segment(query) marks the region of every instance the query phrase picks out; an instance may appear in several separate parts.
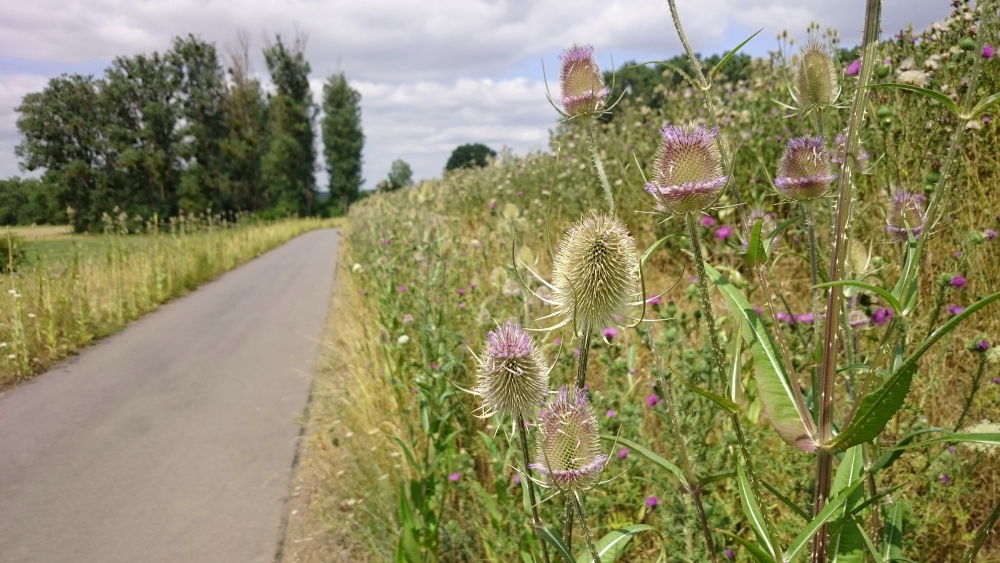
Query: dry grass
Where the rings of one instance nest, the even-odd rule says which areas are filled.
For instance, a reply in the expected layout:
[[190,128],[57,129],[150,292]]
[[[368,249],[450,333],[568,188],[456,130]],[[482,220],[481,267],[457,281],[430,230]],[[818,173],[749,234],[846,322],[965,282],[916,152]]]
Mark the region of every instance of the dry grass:
[[2,234],[12,233],[15,235],[20,236],[28,240],[45,239],[68,236],[72,234],[71,226],[67,225],[33,225],[31,226],[9,226],[3,228]]

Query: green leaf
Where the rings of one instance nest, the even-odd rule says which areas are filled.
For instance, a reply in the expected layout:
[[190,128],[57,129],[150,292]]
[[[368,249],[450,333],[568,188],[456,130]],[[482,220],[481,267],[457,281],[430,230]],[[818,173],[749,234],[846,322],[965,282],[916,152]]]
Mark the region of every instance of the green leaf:
[[[864,539],[861,535],[860,527],[850,516],[854,509],[862,500],[862,489],[857,489],[839,512],[837,518],[843,520],[843,525],[832,531],[829,543],[833,554],[832,561],[838,563],[863,563],[865,558],[864,553]],[[855,483],[861,480],[864,467],[861,445],[857,445],[846,451],[837,470],[831,491],[831,496],[835,496]]]
[[653,61],[648,61],[636,64],[629,67],[637,67],[644,66],[648,64],[658,64],[670,69],[681,74],[690,85],[695,88],[699,88],[700,86],[690,75],[689,73],[679,66],[667,61],[657,60]]
[[1000,101],[1000,91],[987,97],[980,101],[970,112],[968,119],[976,119],[992,105]]
[[869,472],[876,473],[892,465],[902,454],[904,449],[899,446],[904,446],[910,443],[918,436],[925,433],[936,432],[948,432],[948,430],[943,428],[927,428],[914,431],[910,433],[898,442],[896,446],[880,455],[870,466]]
[[717,531],[728,537],[746,549],[747,549],[753,559],[758,563],[777,563],[777,560],[769,555],[756,543],[750,541],[740,536],[734,534],[725,530],[718,529]]
[[683,385],[693,392],[711,401],[724,410],[731,414],[738,414],[740,410],[739,405],[729,399],[701,387],[691,382],[685,378],[675,373],[672,373]]
[[891,561],[896,560],[902,557],[902,536],[903,514],[903,505],[897,502],[889,506],[886,512],[886,517],[883,535],[883,546],[881,554],[884,561]]
[[601,439],[614,442],[616,441],[626,446],[635,453],[637,453],[642,456],[672,473],[679,480],[681,484],[688,485],[686,477],[681,469],[661,456],[633,441],[620,437],[612,435],[601,435]]
[[[874,563],[884,563],[885,561],[881,556],[877,548],[872,540],[864,529],[864,527],[859,525],[855,522],[854,525],[866,548]],[[862,563],[867,560],[862,556],[860,560]]]
[[767,522],[750,485],[746,471],[742,460],[737,460],[737,478],[740,498],[744,513],[759,542],[764,545],[772,560],[777,560],[778,549],[773,542],[771,532],[767,526]]
[[810,516],[807,512],[797,505],[790,499],[776,488],[760,478],[759,483],[763,486],[784,504],[800,517],[807,522],[810,520]]
[[[600,539],[595,546],[602,563],[615,561],[625,548],[634,535],[638,534],[644,531],[651,530],[656,531],[652,526],[644,524],[632,524],[613,530]],[[589,549],[581,553],[576,559],[576,563],[588,563],[594,561]]]
[[842,286],[851,286],[860,288],[877,294],[885,300],[892,307],[895,312],[900,313],[903,308],[901,304],[895,296],[890,292],[886,290],[865,282],[857,280],[838,280],[819,284],[814,287],[819,288]]
[[559,535],[553,532],[549,527],[539,526],[535,530],[536,535],[544,541],[546,541],[555,548],[557,554],[561,555],[564,563],[575,563],[571,553]]
[[758,396],[773,427],[786,442],[801,449],[808,449],[814,442],[815,430],[811,416],[802,401],[801,395],[789,380],[785,372],[784,363],[763,322],[749,304],[743,294],[710,265],[705,264],[706,274],[726,300],[733,315],[742,321],[747,330],[742,333],[752,352],[755,379],[757,383]]
[[902,405],[908,392],[920,358],[924,353],[940,339],[955,329],[962,321],[1000,298],[1000,291],[975,303],[959,314],[953,317],[929,335],[921,345],[906,359],[880,387],[862,399],[854,417],[843,431],[826,446],[832,449],[845,449],[854,445],[869,441],[879,434]]
[[915,443],[895,447],[896,450],[908,449],[930,445],[938,443],[976,443],[995,446],[1000,446],[1000,433],[949,433],[946,435]]
[[749,267],[755,267],[761,266],[767,262],[767,253],[761,240],[762,236],[761,232],[763,224],[763,219],[758,219],[753,225],[747,251],[744,258]]
[[743,340],[743,323],[737,323],[737,333],[732,340],[731,363],[729,371],[729,391],[730,399],[737,407],[743,403],[745,399],[742,386],[741,369],[741,356]]
[[897,283],[892,292],[893,295],[902,306],[901,310],[897,310],[896,313],[902,316],[908,315],[916,305],[917,293],[917,281],[916,279],[920,263],[919,257],[917,253],[919,246],[913,239],[907,242],[903,269]]
[[677,234],[671,234],[661,238],[649,246],[643,253],[640,260],[640,264],[644,265],[647,260],[652,253],[660,247],[664,243],[669,239],[673,237],[678,236]]
[[960,110],[957,104],[946,95],[940,92],[907,84],[891,83],[882,83],[880,84],[872,84],[867,87],[872,88],[876,88],[897,89],[916,93],[938,102],[946,106],[956,116],[960,114]]
[[726,54],[708,73],[707,79],[710,84],[713,81],[714,77],[737,52],[750,41],[763,31],[763,27],[728,52]]
[[809,542],[822,526],[833,518],[841,510],[843,505],[862,484],[864,480],[858,480],[836,496],[831,498],[820,512],[815,516],[791,543],[785,552],[784,557],[784,561],[791,561],[804,549]]

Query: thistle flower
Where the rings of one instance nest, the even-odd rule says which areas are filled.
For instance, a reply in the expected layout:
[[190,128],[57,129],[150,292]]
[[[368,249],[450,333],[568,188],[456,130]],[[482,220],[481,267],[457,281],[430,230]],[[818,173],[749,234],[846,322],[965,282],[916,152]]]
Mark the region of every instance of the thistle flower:
[[723,173],[721,154],[716,141],[718,130],[701,128],[690,130],[668,124],[660,130],[662,141],[654,162],[654,180],[645,184],[645,190],[655,197],[662,210],[680,214],[701,211],[711,205],[720,194],[728,179]]
[[530,417],[544,400],[548,389],[549,379],[540,351],[534,346],[531,336],[512,320],[507,320],[504,325],[489,333],[482,353],[478,360],[476,393],[482,398],[482,409],[487,417],[497,413]]
[[832,172],[830,158],[823,145],[823,137],[816,136],[790,139],[779,164],[775,185],[779,192],[789,199],[799,201],[811,200],[822,196],[836,177]]
[[796,72],[795,80],[798,91],[798,103],[803,112],[833,105],[839,95],[837,76],[832,57],[823,46],[815,42],[810,42],[803,51]]
[[981,55],[983,59],[991,59],[995,54],[995,49],[993,45],[989,44],[984,44],[982,50]]
[[561,87],[562,91],[561,103],[565,114],[569,117],[600,114],[610,91],[605,85],[599,68],[593,57],[593,47],[575,45],[562,53]]
[[538,432],[538,447],[537,462],[528,466],[545,476],[549,485],[560,489],[583,490],[594,486],[608,458],[599,452],[598,426],[589,401],[585,393],[577,392],[574,397],[565,387],[561,387],[556,397],[540,411],[537,424]]
[[561,242],[553,263],[553,301],[557,309],[557,313],[574,322],[576,327],[585,330],[605,324],[628,302],[628,298],[639,289],[638,258],[634,240],[624,225],[613,216],[595,212],[591,212],[567,231]]
[[907,241],[910,235],[917,239],[921,234],[925,223],[924,195],[902,191],[893,194],[890,203],[889,211],[887,215],[887,224],[886,229],[896,241]]
[[860,59],[855,59],[845,67],[844,74],[847,76],[855,76],[859,74],[861,67],[861,63]]

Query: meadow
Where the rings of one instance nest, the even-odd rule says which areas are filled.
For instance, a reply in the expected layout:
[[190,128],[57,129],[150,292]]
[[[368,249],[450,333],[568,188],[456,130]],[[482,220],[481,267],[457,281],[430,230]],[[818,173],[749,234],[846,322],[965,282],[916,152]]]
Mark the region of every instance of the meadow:
[[[844,50],[834,30],[809,29],[835,72],[802,77],[804,63],[819,55],[780,36],[781,50],[750,62],[743,77],[709,83],[695,65],[657,67],[663,81],[650,92],[612,92],[581,113],[557,97],[554,105],[570,115],[552,132],[550,150],[520,158],[503,153],[491,165],[368,198],[350,209],[335,307],[345,324],[334,330],[328,364],[314,392],[310,462],[323,479],[312,505],[329,532],[360,560],[435,561],[593,560],[666,561],[775,560],[1000,561],[1000,540],[990,531],[1000,515],[1000,475],[996,472],[1000,397],[1000,325],[994,304],[1000,284],[1000,221],[997,107],[1000,67],[989,40],[996,37],[995,5],[992,22],[962,2],[949,19],[921,32],[902,30],[891,39]],[[650,195],[676,171],[662,165],[672,139],[705,138],[719,132],[696,150],[718,152],[726,190],[709,204],[687,205]],[[618,231],[602,230],[579,256],[572,234],[600,229],[580,223],[593,209],[622,222],[636,249],[618,257],[632,264],[594,286],[626,286],[610,308],[580,299],[590,286],[573,286],[573,267],[628,246]],[[500,328],[510,319],[524,327],[545,369],[545,396],[511,403],[490,394],[491,365],[530,355],[496,351],[498,340],[524,350],[524,335]],[[828,186],[805,203],[781,190],[795,170],[821,163],[829,169],[804,175]],[[575,453],[562,474],[550,465],[559,447]],[[807,164],[792,162],[795,145],[813,150]],[[590,400],[559,402],[560,386]],[[551,450],[545,445],[570,433],[578,438]],[[552,430],[559,412],[573,420]],[[825,79],[818,96],[807,81]],[[659,134],[666,123],[687,129]],[[522,366],[508,373],[542,375]]]
[[11,267],[13,253],[7,251],[7,266],[1,276],[4,291],[0,295],[0,390],[41,372],[95,340],[120,330],[129,322],[155,309],[161,304],[186,293],[226,271],[306,231],[331,225],[330,220],[304,219],[265,222],[201,214],[177,218],[161,225],[143,225],[140,233],[123,217],[106,216],[105,234],[72,235],[65,226],[21,227],[3,231],[3,249],[20,248],[24,257]]

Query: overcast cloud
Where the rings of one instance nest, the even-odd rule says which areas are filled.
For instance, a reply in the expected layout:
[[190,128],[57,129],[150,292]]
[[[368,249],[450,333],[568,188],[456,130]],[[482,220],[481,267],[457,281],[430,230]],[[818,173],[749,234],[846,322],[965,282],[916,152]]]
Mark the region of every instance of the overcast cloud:
[[[313,68],[313,92],[318,96],[325,76],[343,70],[362,97],[363,126],[366,137],[364,175],[368,189],[387,174],[390,162],[399,157],[410,163],[417,179],[439,175],[451,151],[461,143],[482,142],[497,150],[507,146],[518,154],[544,147],[556,116],[546,101],[540,66],[544,61],[550,77],[558,73],[558,53],[573,43],[592,43],[604,67],[613,61],[665,59],[681,52],[664,0],[580,0],[570,3],[552,0],[271,0],[92,0],[87,2],[68,0],[0,0],[0,178],[20,173],[13,150],[18,141],[15,108],[26,93],[42,89],[49,78],[65,73],[100,74],[114,56],[168,49],[173,36],[192,33],[226,50],[241,29],[248,32],[257,53],[268,35],[304,33],[308,38],[306,55]],[[800,37],[811,20],[840,30],[844,46],[858,43],[864,0],[679,0],[685,28],[697,51],[720,53],[763,26],[766,30],[745,49],[754,55],[776,48],[774,37],[784,28]],[[949,13],[948,0],[886,0],[882,28],[890,34],[912,22],[919,30]],[[264,64],[258,55],[255,69],[264,75]]]

